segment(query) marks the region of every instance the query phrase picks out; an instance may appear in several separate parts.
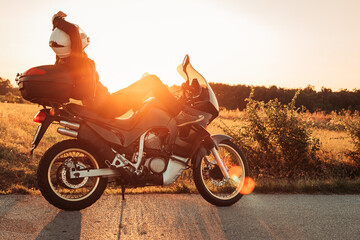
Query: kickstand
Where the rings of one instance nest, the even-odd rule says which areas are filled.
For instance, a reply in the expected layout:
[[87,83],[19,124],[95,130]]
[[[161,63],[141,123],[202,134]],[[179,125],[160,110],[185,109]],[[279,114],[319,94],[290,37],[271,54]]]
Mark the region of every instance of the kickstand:
[[122,200],[125,200],[125,185],[121,185],[122,193]]

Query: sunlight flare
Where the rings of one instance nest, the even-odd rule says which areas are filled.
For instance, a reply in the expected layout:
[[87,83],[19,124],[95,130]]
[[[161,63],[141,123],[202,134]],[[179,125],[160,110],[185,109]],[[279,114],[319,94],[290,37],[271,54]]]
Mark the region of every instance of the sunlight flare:
[[241,177],[242,173],[243,172],[241,167],[239,166],[233,166],[229,169],[228,173],[230,178],[237,182],[239,182],[239,178]]
[[252,193],[255,187],[255,181],[250,177],[246,177],[244,181],[244,183],[241,189],[238,189],[239,193],[245,195]]

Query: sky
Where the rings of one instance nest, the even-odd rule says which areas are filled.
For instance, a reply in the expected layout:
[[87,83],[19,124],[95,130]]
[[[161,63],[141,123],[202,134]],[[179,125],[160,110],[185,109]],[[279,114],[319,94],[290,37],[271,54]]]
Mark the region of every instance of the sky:
[[16,74],[35,66],[53,64],[56,56],[48,45],[52,27],[51,18],[59,9],[68,15],[67,20],[80,26],[90,38],[90,44],[86,49],[88,56],[94,60],[100,76],[100,81],[113,92],[129,85],[137,80],[146,72],[159,76],[162,81],[168,85],[181,84],[183,80],[177,72],[176,67],[181,64],[185,54],[189,54],[192,65],[210,82],[216,82],[228,84],[244,84],[258,86],[275,86],[289,88],[304,88],[311,84],[317,91],[323,87],[330,88],[335,91],[341,89],[360,89],[360,0],[354,0],[228,0],[90,0],[86,1],[58,0],[0,0],[0,77],[14,81]]

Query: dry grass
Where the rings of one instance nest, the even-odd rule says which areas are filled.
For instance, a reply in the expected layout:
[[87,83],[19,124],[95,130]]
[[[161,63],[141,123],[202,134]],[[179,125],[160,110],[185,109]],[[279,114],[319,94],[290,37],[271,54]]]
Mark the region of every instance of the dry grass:
[[[36,179],[36,171],[39,160],[46,150],[55,143],[67,138],[56,133],[57,126],[54,125],[49,128],[39,146],[35,151],[32,159],[28,156],[32,139],[38,125],[32,122],[32,117],[42,108],[36,105],[20,104],[0,103],[0,193],[4,194],[11,193],[38,193]],[[324,113],[304,114],[304,121],[308,122],[313,131],[313,136],[320,139],[321,147],[319,153],[319,158],[325,162],[352,162],[348,158],[345,153],[350,150],[355,150],[351,139],[347,132],[338,128],[334,119],[342,116],[327,115]],[[356,189],[360,192],[359,181],[347,184],[347,180],[340,180],[329,176],[329,180],[320,181],[302,180],[290,182],[285,180],[267,179],[258,179],[256,191],[261,192],[276,192],[280,191],[299,192],[333,192],[329,186],[336,186],[337,192],[341,192],[341,188],[348,189],[343,186],[354,186],[350,189]],[[166,187],[150,187],[126,190],[129,193],[142,193],[146,192],[167,193],[181,192],[184,193],[192,193],[196,192],[195,186],[189,176],[183,176],[173,185]],[[222,110],[220,116],[207,128],[212,134],[223,133],[220,127],[225,125],[231,128],[243,125],[246,114],[243,112]],[[106,192],[107,194],[120,193],[120,189],[114,186],[110,186]]]
[[261,193],[312,193],[335,194],[360,194],[360,179],[353,180],[349,179],[329,178],[330,179],[323,180],[301,179],[297,180],[279,179],[259,179],[256,183],[256,192]]
[[[312,133],[313,137],[319,138],[321,145],[321,150],[340,156],[338,158],[339,162],[340,161],[344,160],[344,152],[351,150],[355,150],[352,140],[349,134],[342,128],[338,122],[341,117],[335,113],[327,114],[324,112],[317,112],[313,113],[307,113],[302,116],[303,121],[307,122],[310,129],[312,129]],[[220,112],[219,117],[212,122],[208,127],[208,131],[209,131],[213,134],[219,133],[223,133],[222,127],[227,127],[231,129],[237,127],[245,125],[244,119],[246,118],[246,113],[238,110],[224,110]]]
[[354,151],[355,149],[353,144],[351,138],[347,132],[343,131],[334,131],[323,129],[313,129],[313,135],[320,139],[320,150],[318,154],[323,156],[321,158],[325,161],[331,160],[336,162],[343,163],[351,163],[352,161],[346,153],[350,151]]
[[0,103],[0,179],[0,191],[5,192],[12,192],[16,193],[25,191],[21,190],[21,186],[30,191],[36,188],[36,172],[38,161],[46,150],[47,149],[56,142],[61,141],[64,137],[56,133],[56,126],[51,126],[37,149],[34,153],[34,157],[30,158],[29,153],[31,146],[32,139],[38,125],[32,122],[33,117],[41,108],[36,105],[24,104]]
[[[358,177],[359,165],[354,159],[349,156],[349,153],[357,149],[352,138],[343,125],[344,121],[356,121],[355,116],[346,112],[326,114],[323,112],[319,112],[311,113],[307,112],[299,115],[302,122],[304,122],[311,133],[313,138],[320,140],[320,149],[316,153],[316,159],[320,159],[315,164],[314,169],[318,169],[313,173],[308,175],[315,179],[328,179],[326,180],[341,178]],[[231,132],[235,132],[232,135],[236,136],[240,128],[246,125],[246,112],[236,111],[225,111],[224,113],[220,112],[220,117],[213,122],[208,128],[209,131],[213,133],[221,133],[222,129]],[[277,166],[272,166],[272,170],[276,170]],[[259,177],[256,173],[254,176]],[[252,159],[248,159],[250,163]]]

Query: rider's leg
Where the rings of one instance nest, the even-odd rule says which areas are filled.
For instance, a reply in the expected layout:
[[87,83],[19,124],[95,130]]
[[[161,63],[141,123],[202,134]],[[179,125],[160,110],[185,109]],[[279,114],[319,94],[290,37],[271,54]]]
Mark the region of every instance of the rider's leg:
[[134,96],[139,96],[139,98],[143,98],[151,91],[155,97],[159,100],[166,109],[175,119],[178,125],[179,126],[183,126],[188,124],[198,122],[200,121],[205,117],[201,116],[194,116],[187,113],[183,111],[181,105],[169,90],[167,86],[163,84],[161,80],[157,76],[153,75],[148,75],[133,84],[128,87],[126,91],[132,92]]
[[[161,80],[157,76],[153,75],[148,75],[139,80],[132,84],[128,87],[123,90],[128,93],[135,98],[142,101],[146,100],[146,97],[150,97],[151,92],[155,98],[159,100],[169,113],[174,116],[178,115],[181,110],[181,105],[169,90],[167,86],[163,84]],[[114,96],[118,95],[118,93],[113,93]]]
[[190,115],[182,111],[181,105],[169,90],[166,85],[164,85],[158,77],[154,75],[148,75],[125,88],[119,91],[112,94],[104,104],[104,107],[101,111],[105,113],[103,115],[109,118],[114,117],[118,117],[125,113],[132,108],[136,107],[145,100],[145,97],[150,97],[151,92],[161,103],[165,107],[167,112],[173,116],[176,120],[179,126],[182,126],[191,123],[197,122],[202,120],[204,116],[196,116]]

